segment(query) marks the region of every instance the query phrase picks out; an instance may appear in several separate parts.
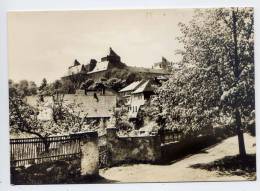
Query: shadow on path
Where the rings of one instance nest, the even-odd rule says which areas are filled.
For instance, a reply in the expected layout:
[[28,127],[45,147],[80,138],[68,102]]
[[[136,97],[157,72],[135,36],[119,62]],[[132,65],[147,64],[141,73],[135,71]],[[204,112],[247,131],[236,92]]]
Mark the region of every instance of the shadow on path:
[[119,181],[108,179],[107,179],[100,175],[94,175],[96,176],[91,175],[93,176],[82,176],[76,179],[73,179],[75,180],[68,183],[71,184],[90,184],[105,183],[115,183],[119,182]]
[[[173,150],[172,152],[166,151],[167,154],[162,154],[165,155],[164,158],[164,160],[159,164],[164,165],[170,165],[177,162],[187,158],[193,155],[198,154],[207,154],[208,152],[207,150],[216,146],[222,142],[224,140],[220,139],[213,138],[206,141],[201,142],[197,142],[189,144],[189,143],[183,146],[180,146],[179,149]],[[168,154],[169,153],[171,154]]]
[[102,176],[98,176],[100,177],[91,183],[119,183],[119,181],[115,180],[107,179]]
[[254,154],[248,154],[247,157],[242,159],[239,155],[233,156],[227,156],[209,163],[201,163],[195,164],[190,166],[191,168],[208,170],[209,171],[216,171],[221,175],[232,175],[243,176],[248,178],[248,180],[255,180],[256,178],[256,155]]

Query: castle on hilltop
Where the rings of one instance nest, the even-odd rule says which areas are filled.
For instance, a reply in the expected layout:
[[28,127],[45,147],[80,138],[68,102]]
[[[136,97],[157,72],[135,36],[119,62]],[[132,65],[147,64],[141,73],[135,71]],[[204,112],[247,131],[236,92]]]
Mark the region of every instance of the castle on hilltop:
[[95,59],[91,59],[88,64],[84,65],[85,64],[80,64],[76,58],[72,66],[68,67],[67,74],[61,80],[70,80],[74,83],[80,84],[88,79],[92,79],[97,82],[103,78],[107,78],[107,79],[115,77],[115,73],[121,73],[121,76],[125,78],[129,75],[139,76],[139,78],[145,79],[149,79],[155,77],[161,76],[165,76],[170,74],[170,62],[163,57],[161,62],[155,63],[152,68],[136,67],[128,66],[120,60],[122,59],[110,46],[108,56],[102,57],[99,62]]
[[[84,109],[88,115],[86,118],[93,119],[102,119],[105,121],[110,118],[118,102],[123,103],[127,106],[129,114],[129,119],[136,119],[141,107],[143,107],[154,93],[153,84],[159,84],[163,81],[166,81],[171,71],[172,63],[162,56],[161,62],[155,63],[151,68],[127,66],[126,64],[121,61],[121,58],[110,46],[108,54],[100,59],[101,60],[92,59],[86,64],[81,64],[76,58],[72,66],[68,67],[66,75],[61,79],[71,81],[75,87],[75,95],[70,95],[75,97],[78,101],[83,102],[88,110]],[[82,84],[88,80],[96,82],[105,81],[112,78],[117,78],[123,80],[125,87],[117,91],[105,86],[99,87],[89,86],[88,88],[82,87]],[[111,101],[107,100],[111,98]]]

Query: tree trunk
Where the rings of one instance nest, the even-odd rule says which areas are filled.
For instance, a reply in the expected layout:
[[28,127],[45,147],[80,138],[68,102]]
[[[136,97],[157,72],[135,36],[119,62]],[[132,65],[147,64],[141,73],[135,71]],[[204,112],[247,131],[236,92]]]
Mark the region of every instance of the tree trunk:
[[[239,95],[235,95],[235,102],[234,106],[235,118],[235,122],[238,138],[239,149],[239,153],[242,158],[246,156],[245,144],[244,141],[243,132],[241,128],[242,126],[241,119],[241,115],[239,109],[239,105],[237,97]],[[235,78],[235,85],[239,85],[238,84],[240,78],[239,73],[239,59],[238,54],[237,35],[237,16],[234,10],[232,10],[233,29],[234,50],[234,59],[233,70]]]
[[243,158],[246,156],[245,143],[244,144],[243,130],[241,128],[242,124],[241,121],[241,117],[240,113],[238,109],[236,109],[235,112],[235,119],[237,134],[238,136],[239,150],[240,157]]

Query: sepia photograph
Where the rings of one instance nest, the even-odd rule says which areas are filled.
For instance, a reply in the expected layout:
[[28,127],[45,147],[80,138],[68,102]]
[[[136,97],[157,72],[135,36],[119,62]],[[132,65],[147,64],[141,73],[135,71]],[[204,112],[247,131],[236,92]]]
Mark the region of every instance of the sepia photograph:
[[217,8],[139,9],[103,10],[27,11],[10,11],[7,16],[9,88],[9,113],[10,181],[12,185],[121,183],[160,183],[215,181],[256,181],[255,89],[254,38],[254,8],[250,7]]

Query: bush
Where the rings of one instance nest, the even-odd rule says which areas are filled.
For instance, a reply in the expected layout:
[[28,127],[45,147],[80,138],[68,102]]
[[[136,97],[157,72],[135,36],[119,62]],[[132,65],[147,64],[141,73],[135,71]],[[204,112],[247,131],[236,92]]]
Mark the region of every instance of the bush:
[[251,136],[255,136],[256,134],[255,123],[251,123],[253,124],[249,124],[246,128],[246,131],[250,133]]
[[130,133],[130,132],[134,131],[134,126],[129,122],[125,121],[121,121],[121,123],[120,121],[116,127],[118,130],[118,135],[129,135]]
[[236,135],[236,129],[234,125],[224,125],[226,126],[216,127],[213,129],[214,133],[215,136],[219,138],[225,138]]

